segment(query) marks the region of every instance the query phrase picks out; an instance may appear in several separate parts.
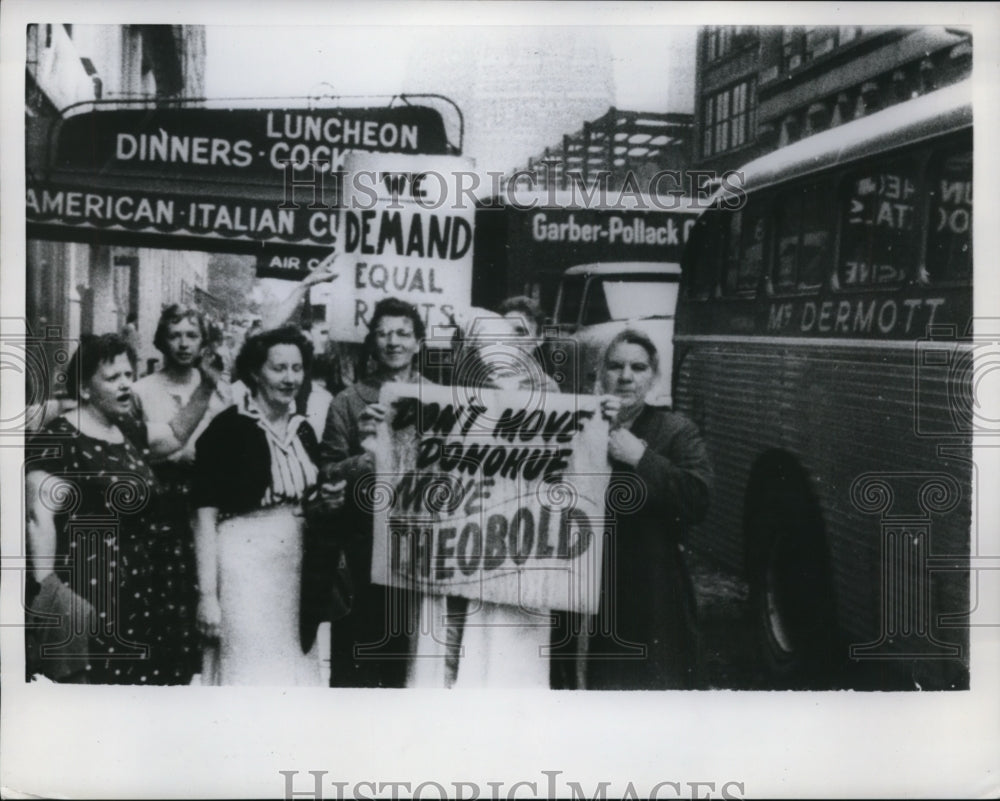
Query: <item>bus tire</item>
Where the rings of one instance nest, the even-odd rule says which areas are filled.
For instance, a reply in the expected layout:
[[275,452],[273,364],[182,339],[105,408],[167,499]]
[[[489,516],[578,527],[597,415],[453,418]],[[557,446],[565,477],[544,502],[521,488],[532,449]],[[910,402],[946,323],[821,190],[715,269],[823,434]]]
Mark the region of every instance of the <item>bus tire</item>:
[[750,591],[749,611],[759,665],[769,684],[776,689],[834,688],[839,675],[836,615],[822,515],[810,487],[806,473],[792,456],[779,452],[771,452],[760,459],[748,486],[744,517],[747,575]]

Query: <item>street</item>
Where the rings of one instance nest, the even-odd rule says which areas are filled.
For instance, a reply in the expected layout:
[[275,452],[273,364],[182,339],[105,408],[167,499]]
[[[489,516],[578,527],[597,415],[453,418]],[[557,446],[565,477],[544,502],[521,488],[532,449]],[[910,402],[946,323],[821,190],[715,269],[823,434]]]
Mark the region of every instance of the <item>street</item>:
[[703,689],[726,689],[741,690],[764,689],[764,681],[755,665],[755,647],[747,612],[749,589],[744,580],[706,558],[688,551],[687,555],[696,594],[699,631],[700,636],[701,682]]

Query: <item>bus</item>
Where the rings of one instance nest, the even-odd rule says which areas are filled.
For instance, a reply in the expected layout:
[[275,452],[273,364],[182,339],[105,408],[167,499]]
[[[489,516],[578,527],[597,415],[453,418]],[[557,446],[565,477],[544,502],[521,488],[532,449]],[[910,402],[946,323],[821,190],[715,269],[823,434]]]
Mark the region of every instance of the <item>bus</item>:
[[972,508],[972,103],[968,80],[812,136],[749,163],[741,169],[743,196],[718,194],[712,207],[700,216],[684,254],[675,324],[674,405],[699,425],[715,465],[712,511],[691,537],[689,548],[721,564],[744,571],[760,679],[772,688],[955,689],[968,688],[969,561]]

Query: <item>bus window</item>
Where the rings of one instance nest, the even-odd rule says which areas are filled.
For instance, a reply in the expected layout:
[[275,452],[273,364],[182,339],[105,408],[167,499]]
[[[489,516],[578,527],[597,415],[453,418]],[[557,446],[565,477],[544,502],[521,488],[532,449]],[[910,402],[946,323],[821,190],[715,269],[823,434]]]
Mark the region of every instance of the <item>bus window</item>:
[[791,189],[779,198],[777,206],[776,247],[775,262],[772,283],[774,290],[779,293],[816,289],[821,285],[828,272],[830,261],[831,222],[825,212],[824,200],[828,197],[828,188],[822,185],[809,185]]
[[972,154],[969,149],[957,153],[943,154],[932,161],[930,172],[930,205],[928,242],[926,267],[921,279],[926,282],[936,283],[948,281],[970,282],[972,275]]
[[786,197],[779,203],[776,230],[776,257],[773,275],[773,287],[778,292],[789,292],[796,287],[796,268],[798,257],[799,235],[802,207],[797,193]]
[[743,211],[729,212],[727,224],[728,232],[723,289],[726,296],[736,293],[738,284],[741,250],[741,231]]
[[767,218],[764,209],[759,206],[752,211],[748,210],[746,214],[746,220],[744,224],[737,282],[737,291],[743,294],[755,293],[758,285],[764,261],[767,229]]
[[766,219],[762,204],[756,203],[746,209],[736,212],[731,212],[728,227],[728,238],[725,275],[723,290],[726,296],[751,296],[755,293],[759,280],[763,263],[766,228]]
[[689,249],[692,255],[687,261],[690,277],[688,285],[688,297],[693,300],[704,300],[714,296],[720,264],[725,252],[724,244],[725,236],[724,224],[729,221],[719,212],[706,212],[695,227]]
[[798,280],[798,289],[811,289],[819,287],[827,278],[832,264],[832,214],[827,214],[829,191],[828,187],[814,186],[805,190],[802,196],[802,235],[800,249],[800,262]]
[[838,283],[841,288],[858,288],[901,284],[912,270],[918,251],[916,208],[919,181],[915,162],[907,160],[890,164],[885,168],[874,166],[851,176],[847,182],[842,212],[842,236],[838,269]]

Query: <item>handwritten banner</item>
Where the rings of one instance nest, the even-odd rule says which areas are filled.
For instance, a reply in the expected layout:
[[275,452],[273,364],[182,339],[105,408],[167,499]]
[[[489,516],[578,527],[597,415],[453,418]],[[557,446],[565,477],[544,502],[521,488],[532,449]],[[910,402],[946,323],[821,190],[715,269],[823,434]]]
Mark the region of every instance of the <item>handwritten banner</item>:
[[390,411],[376,438],[376,480],[366,488],[375,510],[372,580],[380,584],[415,588],[425,593],[453,595],[534,609],[560,609],[592,614],[597,613],[609,467],[606,455],[608,426],[600,414],[596,397],[522,391],[479,390],[421,385],[386,384],[379,401]]
[[415,305],[428,327],[449,325],[454,308],[471,304],[474,204],[462,191],[462,178],[472,167],[471,160],[455,157],[352,152],[347,155],[344,200],[338,243],[347,260],[348,276],[334,296],[326,318],[332,321],[331,337],[343,341],[363,342],[375,303],[387,297],[399,297]]

